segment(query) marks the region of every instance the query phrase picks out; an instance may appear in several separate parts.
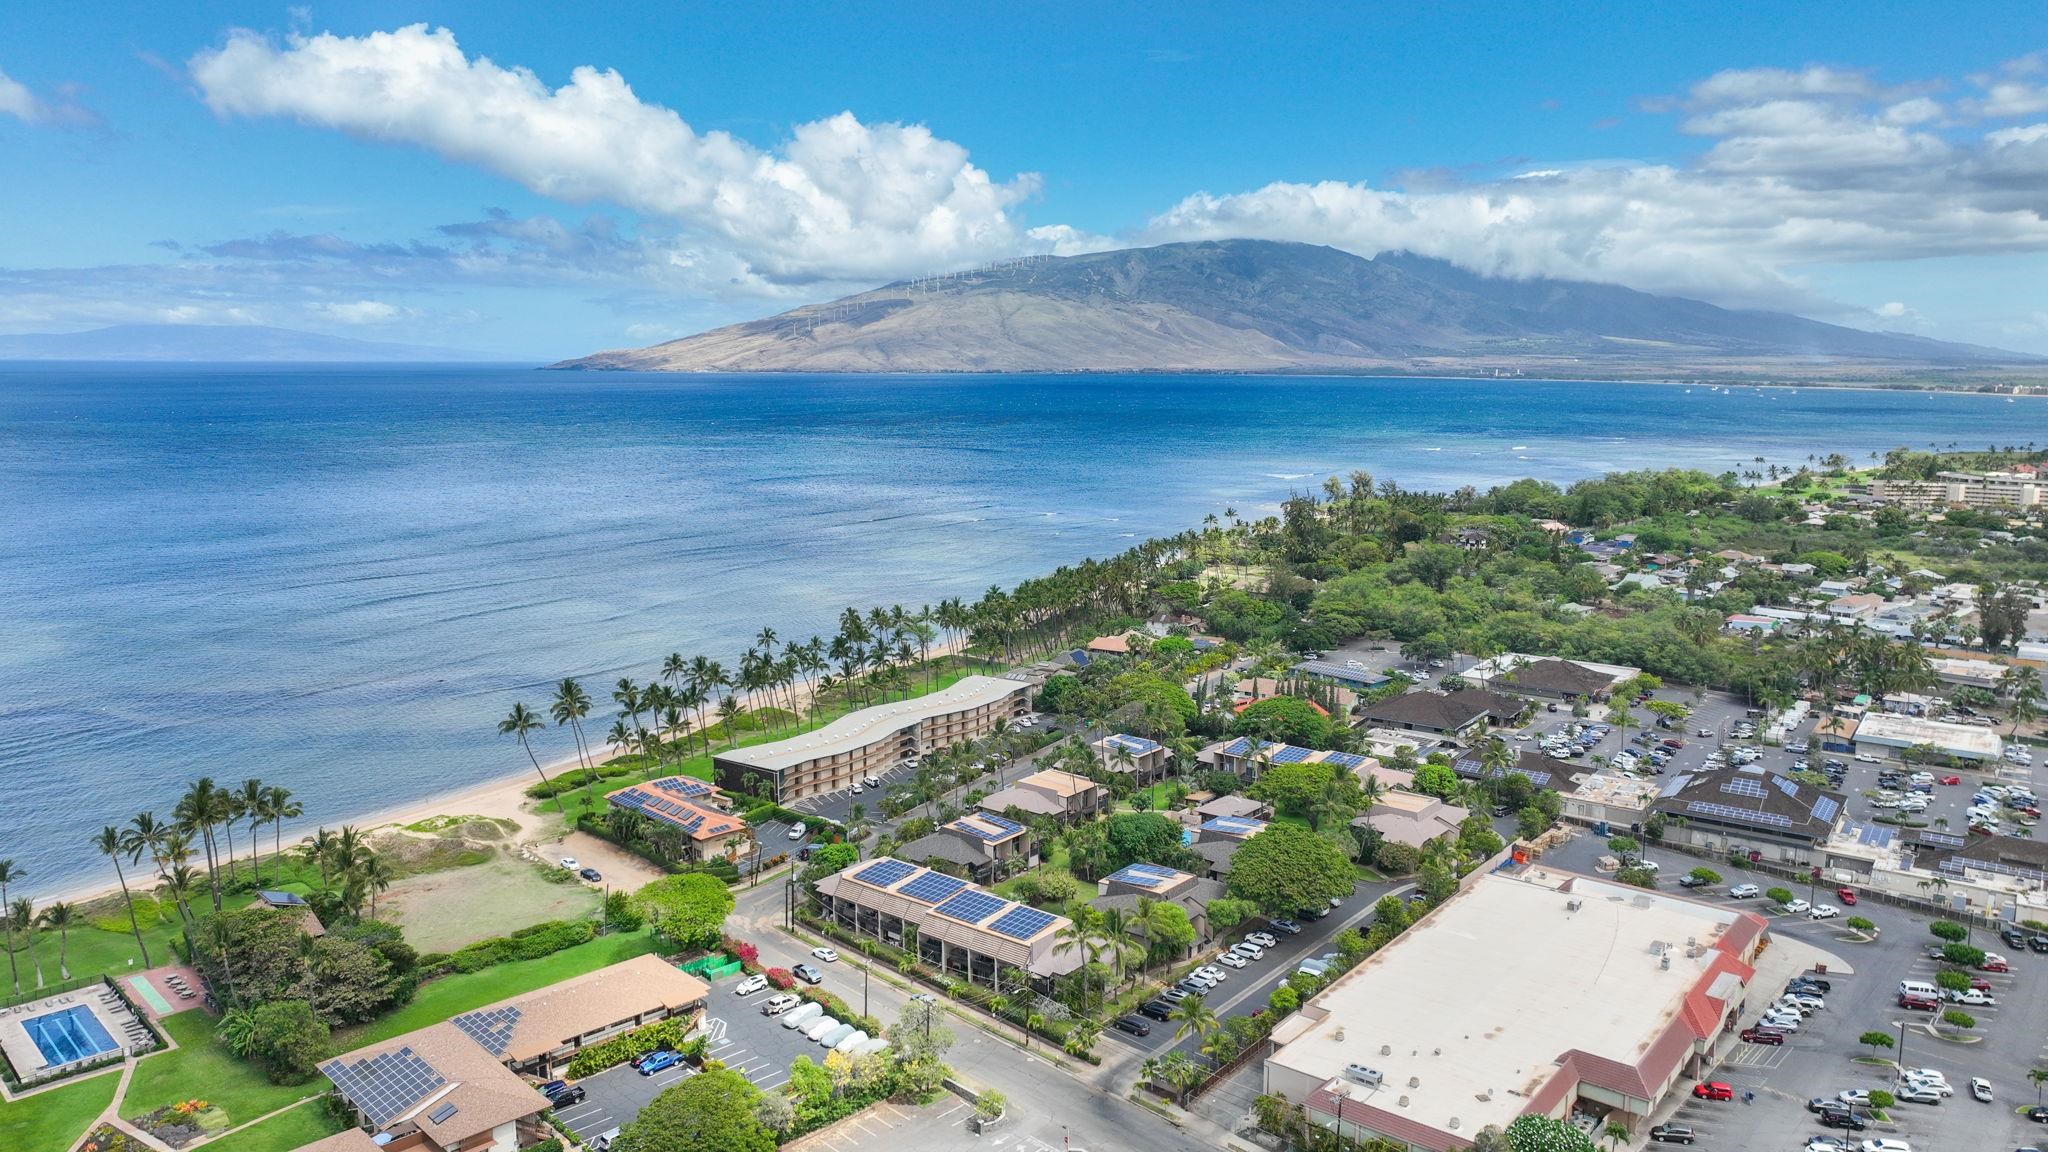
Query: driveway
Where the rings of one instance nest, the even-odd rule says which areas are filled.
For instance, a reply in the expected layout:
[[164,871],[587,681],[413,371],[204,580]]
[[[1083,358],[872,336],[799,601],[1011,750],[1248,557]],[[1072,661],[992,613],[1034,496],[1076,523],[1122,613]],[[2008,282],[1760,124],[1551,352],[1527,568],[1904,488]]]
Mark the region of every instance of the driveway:
[[642,858],[600,838],[578,831],[572,831],[557,839],[530,845],[528,850],[551,866],[564,857],[574,857],[581,867],[595,867],[604,878],[601,885],[620,891],[632,892],[664,875],[661,870]]
[[558,1118],[586,1142],[632,1121],[644,1107],[665,1089],[696,1073],[689,1065],[678,1064],[653,1076],[642,1076],[629,1064],[623,1064],[578,1081],[586,1093],[585,1101],[556,1112]]

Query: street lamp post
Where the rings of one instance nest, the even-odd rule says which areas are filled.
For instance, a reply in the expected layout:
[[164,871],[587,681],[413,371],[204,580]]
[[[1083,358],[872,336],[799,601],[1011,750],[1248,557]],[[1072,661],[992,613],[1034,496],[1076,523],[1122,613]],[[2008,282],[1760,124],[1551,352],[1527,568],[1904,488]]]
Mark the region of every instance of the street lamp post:
[[1902,1019],[1896,1022],[1899,1030],[1899,1054],[1894,1079],[1896,1083],[1902,1077],[1905,1066],[1905,1049],[1907,1021]]

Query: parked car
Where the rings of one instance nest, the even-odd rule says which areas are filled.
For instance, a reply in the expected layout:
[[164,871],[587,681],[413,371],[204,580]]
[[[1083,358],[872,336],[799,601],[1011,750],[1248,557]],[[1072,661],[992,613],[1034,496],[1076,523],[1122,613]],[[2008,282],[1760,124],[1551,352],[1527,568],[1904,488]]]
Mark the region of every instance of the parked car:
[[1932,998],[1914,995],[1901,995],[1898,999],[1898,1006],[1906,1010],[1935,1011],[1938,1007],[1938,1003]]
[[1811,909],[1811,905],[1805,900],[1796,898],[1783,906],[1784,912],[1795,915],[1806,913]]
[[821,971],[812,965],[805,963],[801,963],[792,968],[792,974],[798,978],[810,984],[815,985],[822,983],[823,976]]
[[2026,1109],[2025,1115],[2028,1120],[2038,1123],[2048,1124],[2048,1106],[2036,1105]]
[[2003,973],[2010,972],[2010,964],[2005,958],[1997,954],[1988,954],[1984,960],[1978,965],[1979,969],[1986,972]]
[[1683,888],[1692,889],[1706,886],[1709,882],[1705,879],[1689,873],[1679,879],[1678,883]]
[[1132,1015],[1120,1017],[1116,1020],[1114,1026],[1119,1030],[1137,1036],[1149,1036],[1151,1030],[1148,1022],[1141,1016]]
[[1770,1046],[1780,1046],[1785,1043],[1786,1035],[1783,1031],[1761,1026],[1755,1026],[1741,1030],[1740,1039],[1746,1042]]
[[1852,1089],[1840,1091],[1837,1095],[1837,1099],[1845,1105],[1866,1107],[1870,1105],[1870,1097],[1867,1090]]
[[1821,1126],[1836,1128],[1852,1132],[1864,1131],[1867,1127],[1867,1122],[1844,1107],[1820,1111],[1818,1122]]
[[1973,1077],[1970,1081],[1970,1091],[1973,1098],[1981,1102],[1993,1102],[1994,1097],[1992,1087],[1989,1081],[1981,1077]]
[[580,867],[579,861],[574,856],[567,856],[560,858],[558,863],[561,868],[571,872],[576,872]]
[[1277,946],[1277,939],[1268,933],[1260,932],[1254,932],[1247,935],[1246,940],[1263,948],[1272,948]]
[[1171,1002],[1161,999],[1154,999],[1141,1006],[1139,1010],[1140,1014],[1153,1020],[1163,1022],[1170,1019],[1174,1006]]
[[543,1091],[551,1106],[560,1109],[583,1101],[588,1093],[583,1085],[565,1085],[553,1091]]
[[1817,920],[1834,918],[1840,915],[1840,910],[1832,905],[1823,903],[1812,907],[1808,914],[1810,919]]
[[798,997],[787,993],[783,993],[772,997],[762,1005],[761,1011],[764,1016],[777,1016],[796,1006],[800,1001]]
[[1962,779],[1957,775],[1951,774],[1938,777],[1937,783],[1944,786],[1953,786],[1960,785]]
[[1860,1152],[1912,1152],[1911,1146],[1906,1140],[1887,1137],[1883,1138],[1865,1139],[1860,1146]]
[[1855,891],[1847,887],[1842,887],[1837,889],[1836,895],[1843,905],[1854,907],[1858,901]]
[[1761,890],[1757,884],[1751,883],[1742,883],[1731,887],[1728,891],[1729,897],[1733,899],[1743,899],[1752,898],[1760,894]]
[[1245,957],[1234,952],[1228,952],[1218,956],[1218,962],[1226,967],[1234,969],[1242,969],[1248,966],[1249,962]]
[[791,826],[787,835],[787,840],[794,841],[802,840],[806,834],[807,830],[805,825],[799,823]]
[[1271,927],[1290,936],[1299,934],[1302,926],[1291,920],[1282,919],[1269,922]]
[[1231,953],[1250,960],[1263,960],[1266,950],[1260,945],[1248,940],[1239,943],[1231,948]]
[[1695,1142],[1695,1133],[1689,1126],[1673,1123],[1666,1123],[1655,1126],[1650,1130],[1649,1137],[1652,1142],[1690,1145]]
[[740,982],[734,989],[736,995],[743,997],[752,995],[767,988],[769,984],[765,975],[755,974]]
[[652,1076],[681,1062],[682,1057],[673,1050],[661,1049],[647,1056],[639,1065],[639,1071],[642,1076]]
[[1767,1013],[1759,1022],[1761,1026],[1784,1032],[1796,1032],[1800,1030],[1802,1022],[1801,1017],[1797,1012],[1786,1010]]
[[1986,991],[1972,988],[1960,992],[1952,993],[1950,997],[1952,1002],[1965,1005],[1978,1006],[1996,1006],[1997,1002],[1996,998]]
[[1692,1094],[1695,1098],[1720,1101],[1728,1101],[1733,1099],[1734,1094],[1731,1086],[1726,1083],[1709,1081],[1696,1084],[1692,1090]]
[[1832,983],[1825,978],[1802,974],[1793,978],[1788,984],[1788,991],[1792,985],[1799,985],[1823,993],[1832,992]]
[[1909,1083],[1898,1086],[1894,1091],[1894,1096],[1898,1101],[1937,1105],[1941,1103],[1943,1096],[1939,1091],[1930,1085]]

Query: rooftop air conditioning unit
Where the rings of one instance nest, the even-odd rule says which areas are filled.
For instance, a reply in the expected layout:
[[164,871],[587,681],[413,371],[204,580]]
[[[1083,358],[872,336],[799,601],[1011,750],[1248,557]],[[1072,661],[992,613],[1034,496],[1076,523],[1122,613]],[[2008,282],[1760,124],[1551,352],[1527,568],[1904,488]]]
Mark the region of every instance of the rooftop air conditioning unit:
[[1582,905],[1582,900],[1578,898],[1573,898],[1567,901],[1566,909],[1568,913],[1579,911]]
[[1670,955],[1666,954],[1660,957],[1660,968],[1667,971],[1671,966]]

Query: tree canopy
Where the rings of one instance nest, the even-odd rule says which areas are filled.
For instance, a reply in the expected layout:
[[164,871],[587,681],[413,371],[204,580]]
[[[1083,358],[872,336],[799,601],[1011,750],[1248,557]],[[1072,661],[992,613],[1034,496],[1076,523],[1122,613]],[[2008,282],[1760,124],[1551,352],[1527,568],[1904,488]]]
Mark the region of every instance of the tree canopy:
[[1330,899],[1349,895],[1355,887],[1351,862],[1329,842],[1301,828],[1275,822],[1248,839],[1233,856],[1228,888],[1232,896],[1252,901],[1268,916],[1289,916],[1326,905]]
[[719,1068],[685,1079],[656,1096],[622,1131],[612,1147],[618,1152],[773,1152],[777,1141],[756,1115],[755,1105],[760,1093],[739,1073]]
[[687,948],[711,948],[719,942],[725,920],[734,907],[734,899],[726,885],[715,877],[700,872],[664,877],[645,886],[636,895],[636,899],[657,933]]

